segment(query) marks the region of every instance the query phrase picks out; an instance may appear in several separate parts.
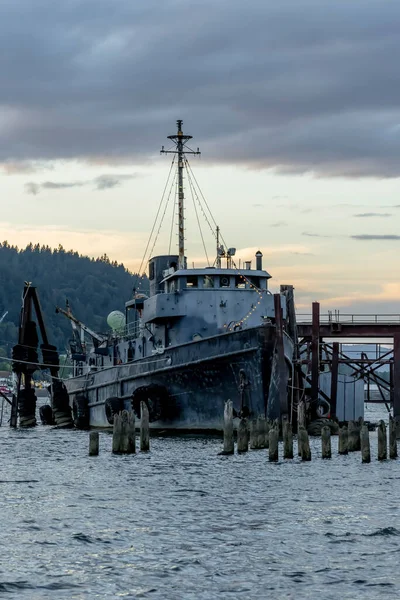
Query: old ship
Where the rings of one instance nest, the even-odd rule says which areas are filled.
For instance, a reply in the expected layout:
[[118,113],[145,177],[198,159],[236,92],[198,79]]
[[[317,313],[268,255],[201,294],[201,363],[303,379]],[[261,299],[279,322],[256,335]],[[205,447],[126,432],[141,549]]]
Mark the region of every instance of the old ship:
[[188,268],[185,252],[184,209],[184,172],[190,177],[188,154],[200,154],[187,146],[191,137],[182,132],[182,120],[177,120],[177,133],[168,137],[174,146],[161,152],[173,154],[177,189],[179,251],[177,255],[152,256],[148,262],[149,293],[145,294],[139,285],[125,305],[124,323],[107,334],[100,334],[90,330],[69,309],[57,309],[71,320],[74,336],[71,351],[74,366],[73,375],[64,380],[77,427],[109,427],[113,422],[114,414],[123,409],[133,409],[140,419],[140,401],[146,402],[149,408],[151,427],[161,429],[192,430],[219,430],[222,426],[224,401],[231,398],[237,415],[278,417],[289,411],[287,385],[291,374],[293,340],[290,334],[287,288],[274,296],[268,289],[269,273],[263,269],[261,251],[255,254],[255,269],[249,261],[239,268],[234,261],[235,249],[224,246],[219,228],[215,228],[216,256],[214,264],[203,268]]

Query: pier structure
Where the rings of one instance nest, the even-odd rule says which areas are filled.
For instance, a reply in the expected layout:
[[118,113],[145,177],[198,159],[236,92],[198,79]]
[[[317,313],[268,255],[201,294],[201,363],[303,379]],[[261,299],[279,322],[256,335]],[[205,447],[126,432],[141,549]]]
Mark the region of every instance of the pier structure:
[[[400,315],[388,314],[384,315],[356,314],[345,314],[338,311],[321,314],[319,302],[313,302],[312,307],[312,315],[296,315],[297,345],[295,360],[295,374],[297,378],[292,385],[295,390],[294,405],[298,404],[302,394],[306,390],[310,401],[316,403],[322,399],[329,402],[331,419],[336,417],[338,388],[339,365],[347,365],[351,376],[364,381],[367,387],[365,401],[385,403],[388,409],[392,409],[393,418],[396,426],[397,437],[400,438]],[[352,356],[342,349],[346,341],[357,349],[357,344],[371,344],[371,353],[359,352],[359,356]],[[321,373],[330,372],[330,392],[322,390],[320,385]],[[383,378],[378,370],[387,364],[390,375],[389,381]],[[374,384],[375,392],[371,393],[371,384]]]

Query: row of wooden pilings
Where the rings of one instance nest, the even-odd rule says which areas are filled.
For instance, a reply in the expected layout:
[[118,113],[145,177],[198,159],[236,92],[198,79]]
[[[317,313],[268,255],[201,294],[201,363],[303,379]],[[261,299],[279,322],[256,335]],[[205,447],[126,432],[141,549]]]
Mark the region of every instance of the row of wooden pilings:
[[[136,437],[135,416],[134,412],[125,410],[114,415],[112,446],[112,452],[115,454],[134,454],[136,451]],[[149,451],[150,447],[149,422],[149,413],[147,405],[141,401],[140,410],[141,419],[140,424],[140,450],[143,452]],[[89,456],[97,456],[99,453],[99,431],[91,431],[89,437]]]
[[[249,422],[245,419],[241,419],[237,428],[237,453],[244,453],[251,449],[260,449],[264,448],[269,450],[269,461],[276,463],[279,459],[279,443],[280,425],[278,421],[270,423],[263,418],[258,418]],[[350,452],[361,451],[361,458],[363,463],[371,463],[371,453],[368,426],[360,420],[356,422],[350,421],[339,429],[338,454],[345,455]],[[222,455],[229,455],[234,454],[234,441],[233,408],[232,401],[225,402],[224,415],[224,443]],[[282,420],[283,458],[290,459],[294,458],[292,425],[286,420]],[[298,443],[298,454],[303,461],[311,461],[311,452],[308,433],[304,426],[300,425],[298,429],[297,439]],[[382,419],[377,427],[378,445],[378,460],[386,460],[388,456],[388,439],[386,425]],[[326,425],[321,432],[321,454],[323,459],[328,459],[332,457],[331,438],[331,429]],[[389,455],[391,459],[397,458],[397,451],[396,428],[394,420],[390,417],[389,424]]]

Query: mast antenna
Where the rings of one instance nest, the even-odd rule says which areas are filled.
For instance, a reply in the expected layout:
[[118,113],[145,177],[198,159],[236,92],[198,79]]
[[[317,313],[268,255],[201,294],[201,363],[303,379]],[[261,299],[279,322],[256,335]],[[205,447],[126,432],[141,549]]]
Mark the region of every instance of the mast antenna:
[[185,269],[185,263],[184,230],[184,197],[183,180],[184,158],[185,154],[200,155],[199,148],[195,151],[186,146],[186,142],[192,138],[192,136],[183,134],[182,127],[183,120],[177,120],[177,134],[168,136],[168,139],[172,140],[175,144],[175,149],[171,150],[165,150],[163,145],[160,154],[171,154],[178,155],[178,206],[179,256],[179,269]]

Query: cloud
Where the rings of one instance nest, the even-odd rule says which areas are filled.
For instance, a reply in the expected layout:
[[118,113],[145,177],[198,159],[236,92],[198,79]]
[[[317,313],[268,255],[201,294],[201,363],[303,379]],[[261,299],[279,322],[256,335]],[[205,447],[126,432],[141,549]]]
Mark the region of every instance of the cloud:
[[280,227],[287,226],[288,224],[287,222],[283,221],[278,221],[274,223],[271,223],[270,226],[273,227]]
[[316,176],[396,177],[400,175],[399,95],[400,82],[393,74],[393,57],[400,53],[398,30],[400,3],[377,0],[338,0],[328,3],[317,0],[253,0],[250,8],[238,0],[205,0],[201,2],[106,0],[63,3],[41,0],[33,5],[30,0],[3,3],[0,12],[2,31],[0,43],[0,81],[2,92],[0,111],[0,162],[10,161],[72,159],[119,165],[145,160],[156,154],[166,135],[174,133],[176,117],[184,119],[184,128],[195,136],[205,159],[289,173],[313,172]]
[[334,236],[308,232],[303,232],[302,234],[303,236],[319,238],[330,238]]
[[371,234],[362,234],[358,235],[353,235],[349,236],[353,239],[358,240],[400,240],[400,235],[388,234],[381,235]]
[[39,172],[45,170],[53,169],[53,165],[49,162],[37,161],[24,160],[20,161],[12,161],[8,160],[0,164],[0,168],[4,174],[9,175],[13,175],[30,174]]
[[40,185],[33,182],[29,182],[25,184],[25,189],[26,193],[34,195],[37,195],[40,191],[41,187]]
[[393,215],[390,213],[383,213],[369,212],[365,212],[367,213],[362,213],[354,214],[353,217],[363,218],[376,217],[390,217]]
[[40,183],[31,182],[25,183],[25,189],[26,193],[35,195],[39,194],[42,190],[61,190],[71,188],[81,187],[90,185],[94,185],[94,189],[100,191],[110,189],[120,185],[122,182],[136,177],[136,174],[120,174],[116,175],[103,175],[90,180],[65,182],[56,182],[48,181]]

